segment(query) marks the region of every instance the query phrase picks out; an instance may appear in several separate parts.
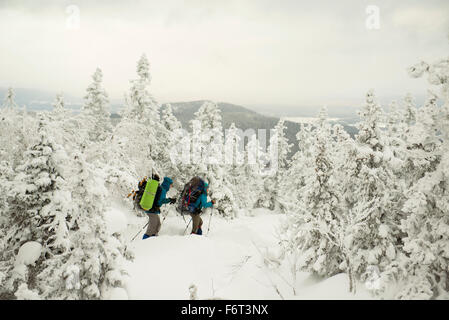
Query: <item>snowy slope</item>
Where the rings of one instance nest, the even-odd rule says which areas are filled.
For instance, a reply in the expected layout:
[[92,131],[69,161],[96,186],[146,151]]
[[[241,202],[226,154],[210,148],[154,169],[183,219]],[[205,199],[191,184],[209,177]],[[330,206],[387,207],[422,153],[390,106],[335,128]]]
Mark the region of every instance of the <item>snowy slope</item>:
[[[348,293],[348,280],[346,275],[341,274],[322,281],[306,273],[298,273],[295,284],[287,266],[279,265],[276,258],[279,249],[276,233],[277,226],[283,215],[273,213],[267,210],[256,210],[253,216],[243,216],[230,221],[213,214],[209,233],[204,236],[190,235],[190,229],[183,235],[186,225],[182,217],[171,210],[163,223],[159,237],[141,240],[143,232],[127,247],[134,252],[135,259],[126,266],[129,276],[127,287],[128,297],[132,299],[189,299],[189,288],[192,284],[196,286],[198,299],[354,299],[370,299],[369,293],[359,284],[359,292],[355,295]],[[111,232],[121,231],[125,239],[131,239],[147,222],[147,217],[139,218],[125,208],[116,205],[107,214],[108,226]],[[206,211],[203,215],[203,232],[206,233],[211,211]],[[124,296],[111,294],[111,298],[120,299]],[[268,264],[264,262],[264,257],[270,260]],[[291,287],[295,287],[295,296]]]

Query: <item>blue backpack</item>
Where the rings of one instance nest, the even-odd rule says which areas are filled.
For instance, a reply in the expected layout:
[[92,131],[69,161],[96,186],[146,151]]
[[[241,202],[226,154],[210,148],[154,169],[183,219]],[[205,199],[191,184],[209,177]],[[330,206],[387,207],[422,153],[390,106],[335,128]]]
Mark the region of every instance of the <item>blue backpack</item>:
[[202,193],[205,189],[205,182],[199,177],[194,177],[186,184],[182,192],[176,209],[179,213],[184,214],[194,214],[198,213],[199,209],[195,204],[198,199]]

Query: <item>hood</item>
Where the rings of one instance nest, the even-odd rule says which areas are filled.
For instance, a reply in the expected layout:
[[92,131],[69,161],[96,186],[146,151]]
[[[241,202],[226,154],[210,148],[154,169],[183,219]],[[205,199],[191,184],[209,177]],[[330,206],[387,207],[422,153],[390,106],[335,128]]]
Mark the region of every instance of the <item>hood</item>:
[[172,179],[168,177],[164,177],[163,181],[161,185],[161,187],[167,190],[169,190],[170,186],[173,182],[173,180]]

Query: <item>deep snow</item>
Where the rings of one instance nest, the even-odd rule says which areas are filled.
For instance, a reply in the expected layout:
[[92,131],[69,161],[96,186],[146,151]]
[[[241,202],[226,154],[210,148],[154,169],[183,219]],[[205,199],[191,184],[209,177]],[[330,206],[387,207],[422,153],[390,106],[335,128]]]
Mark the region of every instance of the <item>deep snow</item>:
[[[183,232],[191,217],[185,216],[187,222],[170,207],[164,206],[161,218],[168,212],[168,216],[163,223],[159,236],[142,240],[143,231],[127,246],[135,255],[134,261],[128,262],[125,268],[129,274],[125,292],[121,290],[112,291],[108,296],[112,299],[189,299],[189,288],[192,284],[197,288],[197,299],[371,299],[370,293],[362,284],[358,284],[358,291],[355,295],[348,292],[348,277],[343,273],[327,279],[321,279],[304,272],[298,272],[293,282],[289,266],[285,261],[281,263],[277,258],[280,249],[276,235],[279,222],[286,216],[261,209],[254,210],[250,216],[242,216],[231,220],[225,219],[213,214],[209,233],[207,233],[210,216],[210,208],[203,213],[203,236],[190,235],[191,224],[184,236]],[[147,217],[138,217],[130,210],[120,205],[114,205],[106,214],[107,225],[110,232],[120,232],[128,242],[147,222]]]

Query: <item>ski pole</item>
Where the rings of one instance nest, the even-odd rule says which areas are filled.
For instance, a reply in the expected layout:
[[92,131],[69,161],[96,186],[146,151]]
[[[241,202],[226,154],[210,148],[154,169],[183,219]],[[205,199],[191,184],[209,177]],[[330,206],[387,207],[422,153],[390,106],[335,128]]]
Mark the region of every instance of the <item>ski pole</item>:
[[163,219],[161,223],[161,227],[162,225],[163,224],[165,220],[168,215],[168,212],[167,212]]
[[183,214],[181,214],[182,217],[185,223],[186,223],[186,222],[185,218]]
[[184,231],[183,235],[185,235],[185,234],[187,230],[187,229],[192,221],[192,217],[191,219],[187,225],[185,230]]
[[149,223],[149,220],[142,229],[132,238],[131,243],[140,233]]
[[210,226],[212,217],[213,209],[214,209],[212,206],[211,210],[210,219],[209,217],[209,222],[208,226],[207,235],[209,234]]

